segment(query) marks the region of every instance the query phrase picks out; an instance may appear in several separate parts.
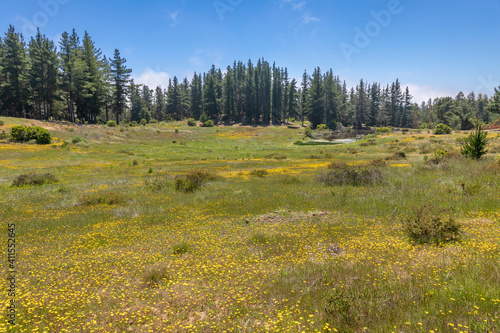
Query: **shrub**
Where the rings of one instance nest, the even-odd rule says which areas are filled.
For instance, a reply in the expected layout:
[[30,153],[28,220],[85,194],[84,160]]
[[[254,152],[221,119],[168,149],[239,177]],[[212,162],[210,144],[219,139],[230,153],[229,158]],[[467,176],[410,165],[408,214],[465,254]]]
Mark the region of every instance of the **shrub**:
[[1,134],[0,132],[0,139],[6,139],[7,137],[7,132],[6,134],[5,130],[2,130]]
[[182,243],[174,245],[172,248],[173,254],[175,255],[179,255],[184,254],[191,251],[191,247],[188,243],[184,242],[182,242]]
[[406,153],[403,151],[399,151],[397,152],[396,152],[391,155],[386,157],[386,160],[397,160],[406,159]]
[[344,164],[335,166],[332,171],[322,174],[318,177],[318,181],[319,181],[328,186],[343,185],[360,186],[367,185],[371,185],[382,181],[383,176],[379,169],[371,165],[350,165]]
[[401,219],[404,232],[406,233],[410,240],[414,241],[420,244],[429,243],[439,244],[452,241],[459,240],[461,236],[461,225],[452,218],[444,215],[446,210],[438,209],[429,205],[424,205],[419,207],[415,207],[404,216]]
[[148,266],[144,272],[142,276],[142,281],[149,287],[153,288],[157,288],[159,283],[163,280],[169,280],[169,266],[164,263],[155,263],[155,264]]
[[187,121],[187,125],[191,127],[195,127],[196,126],[196,122],[193,118],[189,118]]
[[316,126],[316,129],[319,130],[324,130],[328,129],[328,128],[326,124],[320,124]]
[[310,127],[306,127],[304,131],[304,135],[310,138],[314,138],[313,132],[311,128]]
[[126,200],[125,196],[119,191],[113,190],[114,191],[109,191],[97,192],[87,193],[82,196],[79,202],[82,205],[90,206],[93,205],[100,205],[98,204],[107,205],[115,205],[124,203]]
[[79,136],[76,136],[72,138],[71,141],[74,144],[76,144],[85,140]]
[[0,126],[4,126],[5,124],[5,122],[0,120]]
[[215,180],[217,176],[207,171],[199,170],[195,171],[192,171],[186,174],[185,178],[176,178],[175,188],[176,190],[186,192],[186,193],[193,192],[200,188],[203,184],[210,180]]
[[210,118],[209,121],[208,119],[205,123],[204,121],[203,127],[214,127],[214,123],[213,122]]
[[22,174],[14,178],[12,182],[12,186],[16,186],[16,187],[32,185],[36,186],[40,186],[46,184],[54,183],[58,182],[56,177],[49,173],[38,174],[36,173],[31,173],[29,174]]
[[392,129],[388,127],[380,127],[382,128],[377,128],[376,131],[378,133],[387,133],[392,132]]
[[473,159],[479,159],[488,152],[486,149],[488,142],[487,136],[487,132],[482,130],[481,125],[477,125],[476,129],[465,139],[461,149],[461,154],[465,157]]
[[116,125],[117,125],[115,121],[111,120],[110,120],[105,124],[109,127],[116,127]]
[[37,144],[50,144],[51,142],[51,136],[50,132],[46,129],[38,126],[34,127],[29,127],[27,128],[28,136],[28,141],[31,140],[35,140]]
[[147,120],[143,118],[142,120],[141,118],[140,125],[142,126],[146,126],[148,122]]
[[250,172],[250,175],[255,176],[262,178],[267,175],[268,175],[269,172],[267,170],[263,169],[255,169]]
[[17,125],[19,126],[13,126],[11,129],[11,136],[13,141],[16,142],[24,142],[28,141],[27,138],[27,129],[25,126],[21,126]]
[[164,189],[168,187],[169,186],[169,182],[167,178],[151,178],[153,179],[149,179],[145,180],[145,186],[153,191],[159,191]]
[[289,122],[295,123],[293,122],[296,122],[295,118],[291,118],[290,117]]
[[441,124],[437,124],[434,130],[434,134],[437,135],[450,134],[452,131],[451,127],[450,127],[447,125],[440,123]]
[[283,154],[273,153],[274,154],[270,154],[266,156],[265,157],[265,158],[270,159],[282,160],[287,159],[287,156]]
[[256,233],[251,236],[248,241],[248,244],[252,245],[256,245],[258,244],[263,245],[268,243],[269,241],[268,237],[264,234],[260,233]]

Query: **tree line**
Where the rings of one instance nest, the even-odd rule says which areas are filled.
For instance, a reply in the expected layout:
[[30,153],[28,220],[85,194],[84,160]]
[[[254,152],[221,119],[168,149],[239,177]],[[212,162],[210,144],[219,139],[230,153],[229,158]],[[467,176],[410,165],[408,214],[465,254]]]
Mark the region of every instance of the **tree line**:
[[160,121],[179,120],[190,118],[205,121],[209,119],[215,122],[257,124],[283,124],[292,118],[303,121],[308,119],[313,127],[323,123],[334,130],[339,124],[360,129],[366,126],[419,127],[443,123],[456,128],[470,129],[477,120],[488,123],[493,119],[492,112],[497,112],[498,108],[492,107],[500,92],[491,99],[486,95],[470,93],[467,97],[461,92],[455,97],[440,97],[420,104],[414,103],[408,87],[403,88],[398,80],[384,87],[378,82],[368,83],[362,79],[355,87],[350,88],[330,69],[324,73],[317,66],[310,76],[305,70],[300,83],[289,76],[288,69],[271,64],[264,59],[258,59],[257,63],[237,61],[223,70],[214,66],[206,73],[194,73],[192,80],[185,78],[181,81],[174,75],[166,88],[159,86],[151,89],[130,79],[131,69],[126,67],[126,61],[116,48],[112,60],[103,55],[86,31],[81,40],[75,30],[63,33],[58,46],[39,31],[27,44],[22,35],[11,25],[4,38],[0,38],[0,116],[93,123],[106,122],[111,118],[139,122],[143,119]]

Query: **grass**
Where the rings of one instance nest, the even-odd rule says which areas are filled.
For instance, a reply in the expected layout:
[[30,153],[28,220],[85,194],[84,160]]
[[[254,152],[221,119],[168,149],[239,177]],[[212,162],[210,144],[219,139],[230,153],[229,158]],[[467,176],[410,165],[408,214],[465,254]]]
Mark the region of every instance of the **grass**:
[[[0,140],[0,220],[16,224],[18,261],[17,326],[11,327],[0,320],[0,332],[314,332],[461,332],[499,332],[500,312],[500,214],[497,207],[500,200],[499,162],[494,161],[500,140],[496,135],[489,136],[489,153],[480,161],[459,158],[461,132],[432,139],[429,133],[413,134],[390,133],[355,143],[326,146],[301,146],[293,143],[303,138],[302,130],[279,127],[190,127],[184,122],[132,127],[76,126],[2,117],[6,128],[16,125],[48,126],[56,148]],[[401,222],[415,208],[432,203],[443,222],[452,219],[461,225],[461,242],[422,243],[410,241]],[[384,179],[373,184],[338,184],[330,188],[317,181],[318,176],[347,166],[355,168],[376,168]],[[54,174],[60,183],[41,186],[11,186],[12,178],[33,172]],[[196,191],[184,193],[175,190],[176,179],[203,179]],[[61,145],[77,136],[85,140],[86,145]],[[428,162],[438,149],[447,153],[439,156],[438,163]],[[255,170],[266,170],[265,178],[250,174]],[[7,290],[7,280],[0,281],[3,290]],[[454,207],[440,214],[440,208]],[[403,151],[406,159],[394,154]]]

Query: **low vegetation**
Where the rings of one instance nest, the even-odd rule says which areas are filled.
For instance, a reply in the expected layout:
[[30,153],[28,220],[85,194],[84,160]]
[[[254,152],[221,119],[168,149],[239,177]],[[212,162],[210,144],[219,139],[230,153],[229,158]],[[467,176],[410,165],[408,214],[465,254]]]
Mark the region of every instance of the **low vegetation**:
[[28,186],[32,185],[35,186],[39,186],[47,184],[56,183],[58,182],[57,178],[51,173],[36,173],[32,172],[34,173],[22,174],[15,177],[12,181],[12,186],[20,187],[21,186]]
[[[17,326],[8,328],[6,321],[0,321],[0,332],[365,332],[498,332],[500,317],[500,276],[497,269],[500,258],[500,177],[500,137],[490,129],[485,154],[479,159],[462,157],[461,148],[470,133],[457,131],[440,136],[411,129],[404,135],[400,129],[341,145],[296,145],[304,136],[303,131],[282,126],[220,126],[213,128],[190,126],[185,121],[150,123],[146,126],[109,127],[105,125],[71,125],[50,123],[53,145],[21,144],[0,140],[0,219],[7,224],[15,223],[19,240],[18,290],[16,294]],[[13,126],[44,126],[42,122],[1,117],[9,129]],[[44,175],[43,186],[34,186],[28,174]],[[1,287],[8,291],[8,280],[1,280]],[[57,177],[58,183],[47,181]]]

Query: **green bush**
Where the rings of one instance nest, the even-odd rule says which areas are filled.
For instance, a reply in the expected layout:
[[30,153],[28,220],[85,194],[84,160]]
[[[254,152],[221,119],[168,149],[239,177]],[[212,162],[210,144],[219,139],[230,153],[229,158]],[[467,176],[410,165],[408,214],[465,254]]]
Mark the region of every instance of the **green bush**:
[[370,185],[383,181],[383,176],[379,169],[372,165],[359,165],[337,164],[331,167],[332,171],[322,174],[318,177],[318,181],[328,186],[343,185],[359,186]]
[[27,129],[25,126],[21,126],[19,125],[17,126],[13,126],[11,129],[11,137],[14,142],[24,142],[28,141],[27,138]]
[[0,133],[0,140],[2,139],[6,139],[7,137],[7,132],[6,134],[5,130],[1,130],[3,131]]
[[109,127],[116,127],[116,125],[117,125],[115,121],[110,120],[105,124]]
[[28,185],[40,186],[46,184],[54,183],[58,182],[56,177],[49,173],[38,174],[36,173],[31,173],[29,174],[22,174],[14,178],[12,182],[12,186],[18,187],[23,186],[30,186]]
[[203,127],[214,127],[214,124],[212,120],[210,119],[206,121],[205,121],[203,125]]
[[210,180],[216,179],[216,175],[215,175],[210,172],[201,170],[193,171],[186,174],[185,178],[176,178],[175,188],[176,190],[188,193],[191,193],[197,190],[205,183]]
[[414,241],[420,244],[430,243],[439,244],[447,242],[459,240],[461,236],[461,225],[452,218],[444,215],[446,210],[438,209],[429,205],[424,205],[419,207],[415,207],[404,215],[401,219],[404,232],[406,233],[410,240]]
[[306,127],[304,131],[304,135],[310,138],[314,138],[313,132],[311,128],[310,127]]
[[250,173],[250,175],[255,176],[262,178],[267,175],[268,175],[268,171],[264,169],[255,169],[257,170],[252,170]]
[[50,132],[46,129],[38,126],[33,127],[19,126],[13,126],[11,129],[11,137],[14,142],[27,142],[33,140],[35,140],[37,144],[51,144],[51,136]]
[[5,122],[0,120],[0,126],[4,126],[5,124]]
[[76,136],[72,138],[71,141],[74,144],[76,144],[85,140],[79,136]]
[[451,127],[450,127],[447,125],[440,123],[441,124],[437,124],[434,130],[434,134],[437,135],[450,134],[452,131]]
[[183,243],[177,244],[172,247],[172,251],[174,255],[179,255],[187,253],[191,251],[191,247],[188,243],[184,242]]
[[147,120],[143,118],[142,120],[141,118],[140,125],[142,126],[146,126],[148,122]]
[[382,128],[377,128],[376,131],[378,133],[387,133],[392,132],[392,129],[389,127],[380,127]]
[[466,139],[465,137],[461,150],[461,154],[465,157],[473,159],[479,159],[489,151],[486,150],[487,144],[488,146],[487,132],[482,130],[481,125],[477,125],[476,129],[472,132],[470,134]]
[[191,127],[195,127],[196,126],[196,122],[193,118],[189,118],[187,121],[187,125]]
[[328,129],[328,128],[326,124],[320,124],[316,126],[316,129],[319,130],[324,130]]
[[145,186],[151,190],[154,191],[160,191],[166,188],[170,185],[170,183],[167,178],[157,178],[159,177],[155,178],[147,179],[145,182]]

